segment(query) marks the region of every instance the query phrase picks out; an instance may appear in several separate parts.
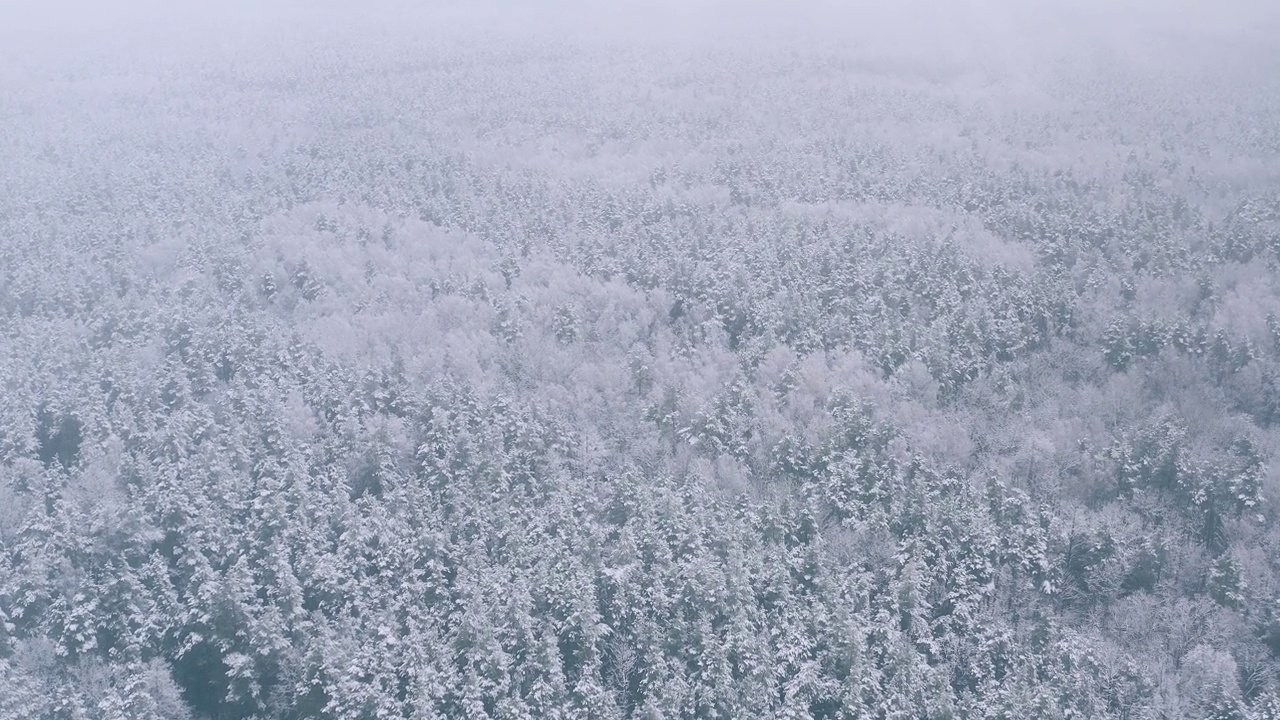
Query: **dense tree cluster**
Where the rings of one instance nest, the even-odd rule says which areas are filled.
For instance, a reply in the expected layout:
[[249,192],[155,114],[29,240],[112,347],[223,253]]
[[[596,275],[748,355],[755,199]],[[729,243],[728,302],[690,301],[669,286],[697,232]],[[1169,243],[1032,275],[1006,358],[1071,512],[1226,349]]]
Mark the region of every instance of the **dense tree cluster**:
[[1003,80],[876,62],[846,48],[629,48],[549,43],[427,49],[392,42],[165,71],[101,65],[15,88],[0,165],[0,717],[935,718],[1280,718],[1280,548],[1272,458],[1280,447],[1280,188],[1274,75],[1210,86],[1202,76],[1058,66]]

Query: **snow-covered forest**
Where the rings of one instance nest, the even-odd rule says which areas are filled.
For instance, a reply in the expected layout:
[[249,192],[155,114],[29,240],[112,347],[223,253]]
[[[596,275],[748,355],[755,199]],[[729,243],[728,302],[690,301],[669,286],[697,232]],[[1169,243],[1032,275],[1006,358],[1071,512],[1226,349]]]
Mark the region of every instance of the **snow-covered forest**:
[[1143,19],[1140,13],[1053,15],[968,8],[858,18],[813,4],[811,21],[632,4],[555,23],[529,7],[252,10],[27,18],[4,29],[0,74],[0,718],[718,718],[1280,719],[1280,46],[1262,14]]

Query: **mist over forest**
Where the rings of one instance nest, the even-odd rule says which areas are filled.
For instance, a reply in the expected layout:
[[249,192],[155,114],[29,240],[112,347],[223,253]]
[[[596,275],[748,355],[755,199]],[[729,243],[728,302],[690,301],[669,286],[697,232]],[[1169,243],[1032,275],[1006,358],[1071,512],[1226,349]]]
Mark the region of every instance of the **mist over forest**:
[[772,719],[1280,720],[1280,5],[1256,0],[796,1],[175,2],[53,2],[0,5],[0,720],[165,718]]

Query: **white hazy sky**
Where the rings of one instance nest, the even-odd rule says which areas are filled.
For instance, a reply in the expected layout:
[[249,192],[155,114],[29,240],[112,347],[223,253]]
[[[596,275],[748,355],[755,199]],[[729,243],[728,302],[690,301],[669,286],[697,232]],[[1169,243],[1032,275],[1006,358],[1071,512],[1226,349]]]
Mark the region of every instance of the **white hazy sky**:
[[25,66],[107,50],[140,53],[164,47],[166,54],[204,49],[233,53],[238,43],[269,37],[285,43],[290,38],[340,38],[348,43],[362,32],[424,39],[465,36],[484,38],[549,35],[604,42],[639,39],[685,42],[819,42],[849,44],[864,50],[948,62],[980,61],[1016,63],[1101,49],[1113,58],[1153,63],[1216,65],[1230,59],[1255,65],[1275,63],[1280,47],[1280,0],[843,0],[453,0],[418,2],[407,0],[99,0],[49,0],[40,2],[0,0],[0,57],[21,57]]

